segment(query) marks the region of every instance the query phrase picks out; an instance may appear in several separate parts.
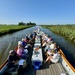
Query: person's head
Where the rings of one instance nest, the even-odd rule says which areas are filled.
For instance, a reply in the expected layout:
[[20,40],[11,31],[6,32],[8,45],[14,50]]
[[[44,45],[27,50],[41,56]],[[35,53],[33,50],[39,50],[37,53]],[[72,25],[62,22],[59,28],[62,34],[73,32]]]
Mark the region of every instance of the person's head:
[[15,51],[14,50],[10,50],[9,53],[12,57],[13,56],[15,55]]
[[26,39],[22,38],[22,42],[23,41]]
[[52,38],[48,38],[50,39],[51,42],[52,40]]
[[56,52],[56,50],[51,50],[51,52],[55,54]]
[[22,41],[18,41],[18,45],[22,45]]

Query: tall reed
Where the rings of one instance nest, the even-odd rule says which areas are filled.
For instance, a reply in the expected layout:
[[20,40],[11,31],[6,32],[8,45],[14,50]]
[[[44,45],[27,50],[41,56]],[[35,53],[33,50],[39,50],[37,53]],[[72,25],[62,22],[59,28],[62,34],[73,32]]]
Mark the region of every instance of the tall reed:
[[43,27],[47,28],[56,33],[60,34],[64,36],[68,39],[74,42],[75,44],[75,25],[50,25],[46,26],[48,25],[43,25]]

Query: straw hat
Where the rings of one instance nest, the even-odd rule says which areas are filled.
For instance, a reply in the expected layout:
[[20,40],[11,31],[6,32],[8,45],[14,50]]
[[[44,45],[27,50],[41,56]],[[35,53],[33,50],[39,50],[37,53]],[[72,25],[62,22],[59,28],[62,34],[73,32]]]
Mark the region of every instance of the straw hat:
[[50,47],[52,49],[54,49],[55,45],[53,44],[51,44]]

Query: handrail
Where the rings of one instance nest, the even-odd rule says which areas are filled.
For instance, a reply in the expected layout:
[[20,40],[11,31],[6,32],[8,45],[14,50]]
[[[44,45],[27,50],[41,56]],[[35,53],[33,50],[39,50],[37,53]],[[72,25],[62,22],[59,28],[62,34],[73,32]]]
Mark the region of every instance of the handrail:
[[0,71],[8,61],[7,58],[4,63],[0,66]]
[[62,50],[60,49],[58,52],[58,53],[64,55],[62,56],[66,57]]
[[[8,61],[7,58],[1,66],[0,65],[0,70],[3,68]],[[16,51],[18,47],[17,46],[14,50]]]
[[74,73],[75,71],[75,69],[66,58],[62,50],[61,49],[59,50],[61,57],[62,55],[62,57],[66,62],[72,70]]
[[[61,49],[58,51],[61,56],[66,62],[72,70],[74,73],[75,71],[75,69],[66,58],[66,57],[62,50]],[[9,60],[6,59],[4,63],[0,66],[0,71],[2,69],[7,62]],[[17,50],[17,47],[14,49]]]

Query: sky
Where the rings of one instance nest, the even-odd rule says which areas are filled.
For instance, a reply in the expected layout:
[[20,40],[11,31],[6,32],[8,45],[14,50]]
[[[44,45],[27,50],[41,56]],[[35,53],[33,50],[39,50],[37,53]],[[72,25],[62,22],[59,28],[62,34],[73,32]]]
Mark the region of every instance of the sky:
[[0,0],[0,24],[17,24],[22,21],[22,22],[26,23],[29,22],[33,22],[39,25],[40,24],[75,24],[75,0]]

